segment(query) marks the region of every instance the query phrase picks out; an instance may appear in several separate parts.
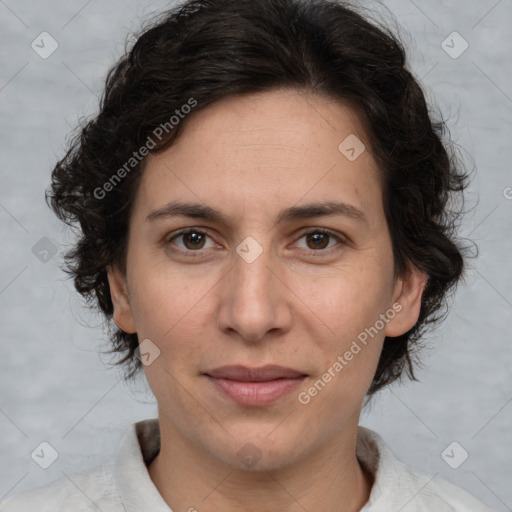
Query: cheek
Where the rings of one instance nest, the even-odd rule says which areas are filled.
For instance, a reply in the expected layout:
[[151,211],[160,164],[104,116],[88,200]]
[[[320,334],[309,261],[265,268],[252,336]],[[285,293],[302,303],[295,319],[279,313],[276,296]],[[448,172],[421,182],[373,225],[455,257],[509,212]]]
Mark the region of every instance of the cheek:
[[[151,364],[143,368],[146,378],[161,407],[165,408],[168,415],[178,424],[188,418],[188,422],[199,422],[202,416],[201,411],[197,409],[196,400],[190,400],[194,395],[194,390],[187,379],[192,375],[199,373],[204,366],[203,361],[206,343],[210,337],[205,331],[203,319],[208,313],[205,309],[208,293],[212,285],[203,279],[186,277],[182,272],[164,272],[147,269],[143,271],[139,266],[140,272],[139,278],[134,280],[133,294],[136,299],[134,306],[137,327],[140,340],[149,339],[160,349],[159,357]],[[183,425],[184,430],[190,425]]]
[[[315,286],[307,288],[306,280],[300,293],[307,298],[307,303],[314,310],[315,324],[319,326],[318,317],[328,329],[319,328],[309,334],[316,347],[316,355],[321,362],[319,366],[320,372],[316,377],[310,397],[322,395],[318,400],[314,398],[318,414],[337,414],[341,419],[347,411],[364,398],[374,376],[381,352],[385,334],[380,315],[385,313],[389,307],[389,300],[392,289],[392,270],[386,262],[366,253],[357,255],[350,263],[332,270],[313,282]],[[320,329],[327,335],[319,336]]]
[[132,309],[140,341],[149,338],[158,346],[162,353],[163,358],[175,367],[182,362],[194,360],[186,357],[190,354],[196,353],[201,343],[197,333],[204,332],[204,316],[208,314],[205,307],[208,303],[208,294],[211,293],[214,280],[210,277],[197,273],[193,276],[181,269],[159,268],[152,268],[148,265],[138,264],[134,261],[133,268],[137,269],[133,274],[130,288]]
[[289,286],[304,302],[316,318],[327,327],[334,344],[338,345],[357,336],[362,330],[373,325],[378,318],[389,306],[389,301],[392,291],[392,270],[385,265],[378,264],[374,256],[358,254],[349,262],[344,262],[338,266],[330,268],[313,279],[309,277],[290,278]]
[[322,362],[318,366],[319,372],[312,380],[303,399],[312,401],[312,409],[317,417],[331,417],[333,429],[346,419],[347,415],[359,406],[372,382],[379,360],[385,335],[383,329],[375,329],[375,325],[384,310],[380,302],[373,297],[370,299],[357,296],[358,302],[345,301],[346,296],[340,296],[338,303],[340,307],[336,310],[334,301],[329,305],[331,335],[327,338],[314,337],[317,348],[315,355]]

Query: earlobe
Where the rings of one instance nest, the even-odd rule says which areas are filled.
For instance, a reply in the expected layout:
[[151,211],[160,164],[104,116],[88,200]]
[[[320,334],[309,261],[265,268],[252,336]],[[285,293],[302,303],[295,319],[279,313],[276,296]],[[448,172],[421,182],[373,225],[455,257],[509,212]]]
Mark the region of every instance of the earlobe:
[[385,335],[389,337],[399,336],[410,330],[417,322],[421,309],[422,296],[428,279],[427,274],[415,268],[411,268],[405,276],[397,279],[393,297],[393,304],[399,303],[401,307],[400,311],[390,320],[385,329]]
[[125,276],[115,267],[108,267],[107,271],[111,297],[114,309],[113,317],[114,321],[119,328],[128,333],[134,333],[137,331],[132,312],[127,289]]

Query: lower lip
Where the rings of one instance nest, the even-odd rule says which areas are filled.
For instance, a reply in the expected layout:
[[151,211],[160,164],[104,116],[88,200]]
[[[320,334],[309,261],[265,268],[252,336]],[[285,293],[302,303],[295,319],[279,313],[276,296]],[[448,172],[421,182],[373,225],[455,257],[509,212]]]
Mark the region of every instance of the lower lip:
[[236,381],[222,378],[206,377],[213,383],[215,387],[241,405],[252,406],[260,406],[267,405],[277,400],[297,388],[303,381],[305,377],[280,379],[263,382],[252,382]]

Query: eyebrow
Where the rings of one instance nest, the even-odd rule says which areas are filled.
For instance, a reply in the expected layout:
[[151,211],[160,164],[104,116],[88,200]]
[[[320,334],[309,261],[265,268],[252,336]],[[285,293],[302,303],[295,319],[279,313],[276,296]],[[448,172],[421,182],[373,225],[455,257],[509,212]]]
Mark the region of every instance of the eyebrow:
[[[341,202],[327,201],[329,202],[313,203],[300,206],[294,206],[281,210],[277,217],[277,223],[288,221],[324,216],[343,216],[364,223],[368,224],[368,220],[363,211],[352,205]],[[197,203],[179,202],[171,202],[160,208],[153,211],[147,215],[146,221],[150,221],[161,218],[179,216],[184,216],[229,225],[230,223],[226,216],[219,211],[209,206]]]

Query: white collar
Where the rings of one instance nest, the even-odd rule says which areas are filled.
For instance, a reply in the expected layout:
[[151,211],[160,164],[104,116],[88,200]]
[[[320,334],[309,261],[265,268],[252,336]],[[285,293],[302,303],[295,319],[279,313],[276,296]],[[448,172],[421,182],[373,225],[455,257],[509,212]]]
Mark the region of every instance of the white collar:
[[114,469],[114,478],[122,501],[127,512],[139,512],[143,510],[150,510],[154,512],[172,512],[171,508],[166,504],[150,477],[146,464],[154,458],[160,449],[160,436],[158,419],[154,418],[137,422],[130,426],[122,441],[116,457]]

